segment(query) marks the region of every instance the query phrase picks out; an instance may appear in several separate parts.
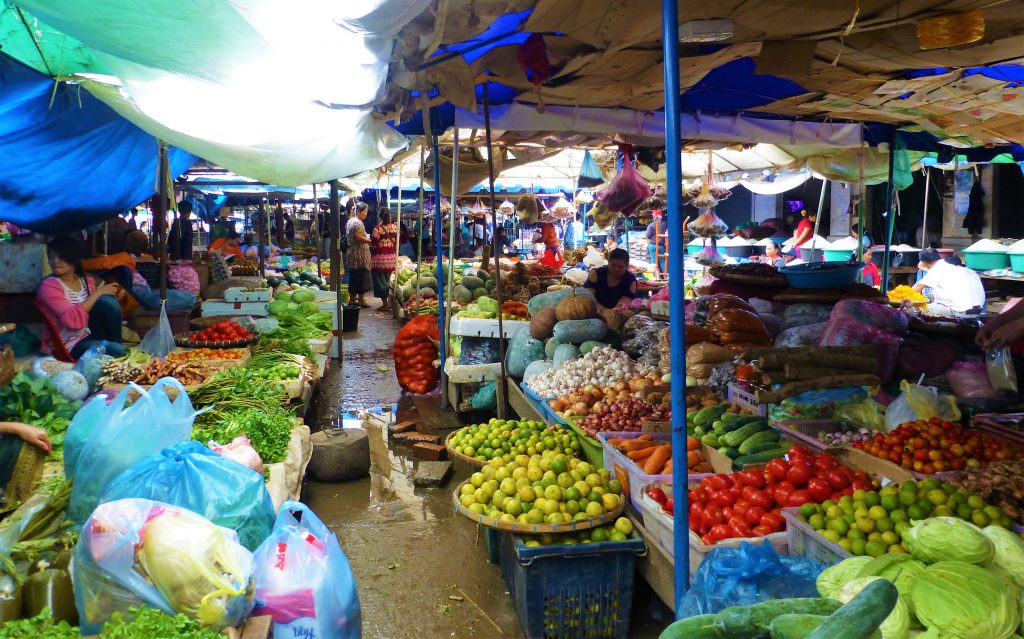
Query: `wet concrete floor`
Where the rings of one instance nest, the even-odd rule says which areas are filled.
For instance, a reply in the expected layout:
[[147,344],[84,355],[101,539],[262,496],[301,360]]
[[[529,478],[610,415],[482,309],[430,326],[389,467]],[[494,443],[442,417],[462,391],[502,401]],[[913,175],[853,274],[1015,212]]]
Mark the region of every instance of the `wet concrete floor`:
[[[471,473],[467,465],[456,463],[452,474],[439,489],[414,488],[411,477],[418,462],[402,447],[388,447],[386,430],[370,424],[372,470],[367,478],[338,485],[307,481],[302,498],[337,533],[354,572],[359,589],[365,639],[509,637],[515,639],[524,637],[517,614],[497,565],[488,562],[485,535],[467,519],[453,511],[452,490]],[[337,427],[339,415],[397,403],[401,393],[394,375],[391,348],[398,323],[389,316],[362,309],[358,333],[345,333],[343,369],[331,368],[321,384],[321,394],[313,408],[310,421],[313,429]],[[666,611],[640,576],[636,577],[631,637],[654,639],[667,624]]]

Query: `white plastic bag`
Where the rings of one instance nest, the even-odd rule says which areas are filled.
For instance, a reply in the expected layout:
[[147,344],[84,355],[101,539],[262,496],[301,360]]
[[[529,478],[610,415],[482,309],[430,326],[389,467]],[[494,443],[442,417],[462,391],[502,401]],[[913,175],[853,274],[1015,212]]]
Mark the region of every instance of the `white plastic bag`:
[[923,386],[903,380],[901,384],[901,393],[886,409],[885,428],[886,432],[892,431],[902,424],[919,420],[926,420],[936,417],[948,421],[959,421],[961,414],[953,396],[942,394],[934,387]]
[[588,246],[587,249],[586,254],[582,260],[585,265],[591,268],[607,265],[607,261],[603,255],[593,246]]
[[175,344],[173,332],[166,314],[166,301],[161,301],[160,317],[157,325],[150,329],[146,334],[139,346],[140,350],[154,357],[162,359],[175,348]]

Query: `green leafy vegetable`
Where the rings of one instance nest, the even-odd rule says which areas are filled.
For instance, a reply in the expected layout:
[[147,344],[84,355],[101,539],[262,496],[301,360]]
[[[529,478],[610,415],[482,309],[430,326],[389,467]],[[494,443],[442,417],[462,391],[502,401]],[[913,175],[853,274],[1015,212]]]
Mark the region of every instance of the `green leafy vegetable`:
[[23,371],[17,374],[8,385],[0,388],[0,421],[15,421],[25,423],[45,429],[53,445],[54,453],[59,455],[63,445],[67,429],[81,402],[69,401],[62,396],[48,377],[34,378]]
[[988,563],[994,555],[994,546],[980,528],[971,523],[955,517],[933,517],[917,523],[903,536],[903,542],[914,558],[927,563],[948,560],[960,561],[981,565]]
[[241,435],[248,436],[254,448],[266,464],[281,462],[287,457],[287,450],[295,420],[290,414],[280,410],[268,412],[252,408],[244,411],[225,415],[216,423],[208,427],[193,429],[192,439],[208,444],[212,440],[222,443],[226,443]]
[[126,620],[120,612],[115,612],[105,625],[99,636],[103,639],[165,639],[169,638],[184,639],[223,639],[223,634],[206,627],[182,614],[171,616],[157,609],[138,607],[129,610],[131,621]]
[[1024,541],[1015,533],[1000,526],[990,525],[983,529],[983,533],[993,543],[995,554],[992,564],[1000,567],[1006,571],[1016,586],[1024,588]]
[[858,577],[863,567],[871,561],[871,557],[863,556],[855,556],[844,560],[837,564],[826,569],[820,573],[816,581],[816,589],[822,597],[833,598],[846,583]]
[[[879,627],[883,639],[905,639],[910,626],[911,616],[906,606],[901,600],[897,599],[896,605]],[[841,587],[835,598],[842,603],[848,603],[871,582],[884,579],[881,577],[872,576],[854,579]]]
[[69,625],[66,621],[54,622],[50,617],[48,609],[44,609],[37,616],[27,619],[7,621],[0,625],[0,639],[82,639],[78,628]]
[[918,578],[914,586],[912,595],[918,619],[931,631],[942,637],[956,637],[960,639],[1006,639],[1012,636],[1021,622],[1017,591],[1000,578],[979,566],[959,561],[942,561],[926,568]]

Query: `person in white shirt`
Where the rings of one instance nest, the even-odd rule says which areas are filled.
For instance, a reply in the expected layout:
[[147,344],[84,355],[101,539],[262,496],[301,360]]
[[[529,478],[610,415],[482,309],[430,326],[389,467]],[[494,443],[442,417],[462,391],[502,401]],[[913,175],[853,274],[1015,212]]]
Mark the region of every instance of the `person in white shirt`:
[[966,314],[978,314],[984,311],[986,302],[985,291],[980,278],[976,272],[963,266],[957,266],[943,260],[935,249],[927,248],[920,252],[918,268],[927,273],[912,287],[919,292],[926,288],[931,288],[933,303],[929,304],[928,310],[943,315]]

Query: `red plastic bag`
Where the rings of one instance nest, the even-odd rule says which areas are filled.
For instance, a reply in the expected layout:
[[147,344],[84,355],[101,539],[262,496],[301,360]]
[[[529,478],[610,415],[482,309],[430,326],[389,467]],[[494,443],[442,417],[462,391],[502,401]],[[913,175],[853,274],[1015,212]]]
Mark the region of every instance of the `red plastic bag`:
[[646,200],[653,194],[653,190],[645,179],[641,176],[632,163],[632,151],[631,147],[620,148],[625,156],[621,169],[614,177],[607,188],[597,194],[596,199],[605,205],[609,211],[630,215]]
[[403,389],[414,393],[425,394],[436,388],[440,380],[440,373],[433,363],[439,355],[434,343],[440,341],[440,333],[437,323],[437,317],[430,315],[421,315],[413,318],[399,330],[394,343],[393,352],[396,374],[400,385]]

